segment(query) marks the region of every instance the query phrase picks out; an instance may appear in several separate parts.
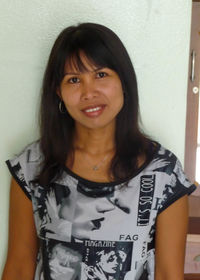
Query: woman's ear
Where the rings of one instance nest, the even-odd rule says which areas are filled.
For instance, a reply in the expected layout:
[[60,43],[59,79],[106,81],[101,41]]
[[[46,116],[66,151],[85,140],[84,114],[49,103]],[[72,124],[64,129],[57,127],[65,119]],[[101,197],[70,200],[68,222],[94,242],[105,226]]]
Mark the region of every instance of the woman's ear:
[[61,93],[60,88],[57,88],[56,91],[57,96],[58,95],[61,100],[62,100],[62,96]]

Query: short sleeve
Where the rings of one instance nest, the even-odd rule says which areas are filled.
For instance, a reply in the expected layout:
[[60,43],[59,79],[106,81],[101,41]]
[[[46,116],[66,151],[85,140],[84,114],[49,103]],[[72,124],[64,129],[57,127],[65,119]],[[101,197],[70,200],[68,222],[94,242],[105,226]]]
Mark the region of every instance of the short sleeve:
[[39,149],[39,144],[38,142],[34,142],[34,143],[26,147],[20,154],[16,156],[12,159],[7,160],[6,163],[11,174],[29,199],[31,199],[31,189],[29,183],[30,181],[35,179],[38,170],[39,164],[41,157]]
[[175,165],[173,170],[171,174],[169,183],[165,184],[163,192],[162,200],[160,204],[160,209],[159,207],[158,213],[160,213],[163,211],[180,198],[184,196],[185,195],[190,195],[196,188],[196,186],[190,182],[184,172],[181,164],[179,160],[177,158],[175,164]]

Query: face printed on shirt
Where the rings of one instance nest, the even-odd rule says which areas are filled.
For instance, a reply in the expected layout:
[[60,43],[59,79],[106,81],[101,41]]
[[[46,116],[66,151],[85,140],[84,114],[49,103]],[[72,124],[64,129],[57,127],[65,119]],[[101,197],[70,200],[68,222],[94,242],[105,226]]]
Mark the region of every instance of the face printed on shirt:
[[101,197],[95,197],[90,193],[83,193],[78,187],[77,199],[77,203],[75,211],[74,220],[72,227],[72,234],[74,238],[81,239],[88,239],[92,238],[93,233],[101,230],[108,222],[107,218],[112,216],[114,212],[118,215],[123,215],[123,217],[130,213],[130,209],[125,205],[124,201],[122,201],[117,196],[115,190]]

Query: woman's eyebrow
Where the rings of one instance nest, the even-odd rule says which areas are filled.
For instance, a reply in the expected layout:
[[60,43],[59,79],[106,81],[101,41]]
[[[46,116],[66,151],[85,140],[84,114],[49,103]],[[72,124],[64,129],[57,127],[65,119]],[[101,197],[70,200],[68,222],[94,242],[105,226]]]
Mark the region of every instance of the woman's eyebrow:
[[78,72],[66,72],[65,71],[64,76],[69,75],[80,75],[80,73]]
[[106,67],[99,67],[95,69],[94,68],[93,72],[96,72],[105,68]]
[[[64,76],[69,75],[79,75],[83,72],[66,72],[65,71]],[[89,71],[84,71],[87,72],[96,72],[103,69],[104,68],[106,67],[97,67],[99,68],[95,68],[95,69],[91,71],[87,70]]]

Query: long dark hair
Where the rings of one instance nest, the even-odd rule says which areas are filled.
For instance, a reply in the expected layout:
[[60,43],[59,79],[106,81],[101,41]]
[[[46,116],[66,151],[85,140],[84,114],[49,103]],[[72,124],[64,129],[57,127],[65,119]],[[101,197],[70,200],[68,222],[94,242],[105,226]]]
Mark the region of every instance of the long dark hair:
[[102,25],[93,23],[83,23],[76,26],[70,26],[62,31],[56,40],[52,49],[46,69],[44,77],[42,90],[40,123],[41,131],[41,138],[40,142],[41,148],[44,158],[41,171],[38,178],[41,185],[48,185],[52,179],[59,177],[70,153],[73,149],[72,140],[74,129],[74,121],[68,113],[62,115],[59,110],[59,105],[60,99],[57,93],[56,93],[64,76],[64,70],[66,63],[73,63],[77,69],[83,71],[84,65],[80,56],[80,50],[95,66],[107,67],[115,71],[119,76],[121,81],[124,94],[124,104],[122,109],[117,116],[115,138],[116,152],[111,162],[109,173],[113,176],[115,180],[126,180],[137,168],[138,155],[145,155],[147,161],[151,156],[148,148],[149,140],[140,130],[138,123],[139,108],[137,83],[134,69],[128,54],[124,46],[116,34],[108,28]]

